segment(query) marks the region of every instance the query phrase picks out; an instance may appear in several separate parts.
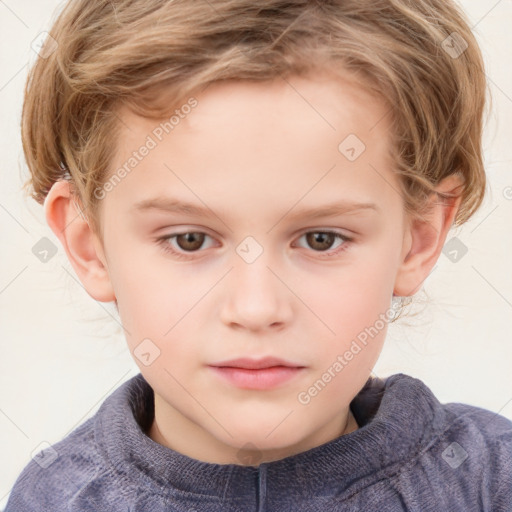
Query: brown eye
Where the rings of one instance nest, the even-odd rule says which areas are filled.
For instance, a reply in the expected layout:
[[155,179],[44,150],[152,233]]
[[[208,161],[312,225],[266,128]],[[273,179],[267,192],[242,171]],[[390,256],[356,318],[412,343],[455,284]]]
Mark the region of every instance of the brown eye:
[[203,244],[205,237],[205,233],[193,232],[180,234],[175,236],[177,245],[179,246],[179,248],[185,251],[194,251],[200,249]]
[[[166,254],[171,254],[172,257],[179,259],[183,259],[195,257],[196,253],[200,256],[207,248],[212,247],[211,243],[213,240],[211,236],[202,232],[194,232],[188,231],[164,236],[156,239],[157,244],[161,246]],[[210,244],[208,247],[208,243],[206,239],[210,239]]]
[[324,231],[310,231],[303,234],[298,240],[305,239],[306,241],[306,245],[299,244],[299,246],[309,249],[317,253],[321,257],[331,257],[339,255],[349,247],[353,239],[353,238],[337,232],[335,231],[326,230]]
[[320,251],[324,251],[329,249],[332,245],[336,238],[336,234],[329,232],[311,232],[306,234],[306,239],[311,248]]

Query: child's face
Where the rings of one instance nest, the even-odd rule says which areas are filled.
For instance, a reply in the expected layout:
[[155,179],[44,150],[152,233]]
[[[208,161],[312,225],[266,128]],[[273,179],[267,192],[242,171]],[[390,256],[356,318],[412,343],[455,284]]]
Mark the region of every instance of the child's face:
[[[123,127],[113,169],[119,169],[151,137],[157,144],[101,201],[106,263],[130,349],[142,373],[154,390],[158,431],[153,427],[153,438],[201,461],[242,464],[242,448],[252,448],[255,460],[278,458],[317,446],[351,429],[347,427],[349,403],[366,382],[382,348],[398,266],[403,258],[406,220],[389,152],[387,107],[358,86],[324,75],[309,78],[277,79],[274,84],[236,83],[213,84],[196,97],[198,102],[160,142],[154,133],[158,123],[122,111]],[[229,370],[217,370],[211,366],[231,359],[276,357],[303,367],[288,371],[284,380],[275,379],[275,370],[256,373],[238,381],[228,378]],[[376,206],[330,216],[298,215],[302,209],[320,209],[337,202],[371,202]],[[154,199],[192,204],[207,213],[136,208],[137,203]],[[196,234],[158,242],[158,238],[192,232]],[[323,234],[331,230],[354,240]],[[166,246],[182,255],[165,251]]]

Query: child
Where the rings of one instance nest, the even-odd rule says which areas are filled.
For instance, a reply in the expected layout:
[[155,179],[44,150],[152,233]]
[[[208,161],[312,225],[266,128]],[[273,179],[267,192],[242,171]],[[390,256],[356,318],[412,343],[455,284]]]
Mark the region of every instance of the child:
[[381,379],[370,375],[384,343],[388,322],[395,319],[397,302],[416,293],[435,265],[452,224],[463,225],[481,205],[486,183],[480,150],[486,82],[480,51],[461,11],[449,0],[334,0],[325,2],[224,0],[70,0],[53,26],[26,85],[22,124],[23,147],[32,176],[33,197],[44,205],[46,217],[89,295],[99,302],[115,301],[131,353],[141,372],[114,391],[95,414],[65,438],[34,458],[17,478],[6,511],[224,511],[512,511],[512,422],[485,409],[457,403],[441,404],[422,381],[400,373]]

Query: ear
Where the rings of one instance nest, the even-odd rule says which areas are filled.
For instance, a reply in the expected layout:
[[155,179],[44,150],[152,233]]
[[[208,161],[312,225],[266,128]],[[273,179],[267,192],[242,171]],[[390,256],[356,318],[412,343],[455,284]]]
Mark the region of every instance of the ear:
[[[419,219],[408,219],[404,233],[404,241],[400,264],[395,281],[393,294],[397,296],[408,296],[413,295],[419,290],[431,271],[438,259],[460,204],[461,200],[460,195],[453,199],[444,200],[434,193],[430,203],[431,209],[426,215]],[[463,183],[459,175],[453,174],[441,181],[436,188],[436,192],[449,193],[455,193]]]
[[115,300],[115,296],[108,272],[105,255],[100,241],[96,234],[92,231],[85,217],[74,200],[70,185],[67,181],[59,181],[54,183],[47,196],[44,203],[45,216],[48,224],[60,241],[72,266],[89,295],[96,300],[103,302],[110,302]]

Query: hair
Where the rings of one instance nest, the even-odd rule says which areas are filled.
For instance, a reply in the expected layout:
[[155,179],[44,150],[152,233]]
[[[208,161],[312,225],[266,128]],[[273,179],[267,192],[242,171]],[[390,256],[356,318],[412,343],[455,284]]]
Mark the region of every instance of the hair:
[[[404,209],[412,217],[425,214],[432,192],[445,199],[461,195],[461,201],[454,220],[457,226],[467,221],[482,204],[486,185],[481,146],[482,127],[487,85],[482,55],[462,10],[451,0],[268,0],[264,3],[251,0],[69,0],[48,32],[59,46],[51,54],[37,59],[27,78],[22,115],[22,145],[31,176],[23,188],[31,187],[31,197],[41,204],[55,181],[68,179],[94,231],[101,234],[100,200],[94,192],[112,175],[111,162],[121,121],[118,114],[121,106],[149,119],[162,119],[189,96],[220,80],[243,80],[264,81],[294,75],[304,76],[324,69],[359,77],[361,84],[388,104],[395,168],[399,177]],[[456,194],[441,194],[433,191],[440,180],[457,173],[464,182]]]

